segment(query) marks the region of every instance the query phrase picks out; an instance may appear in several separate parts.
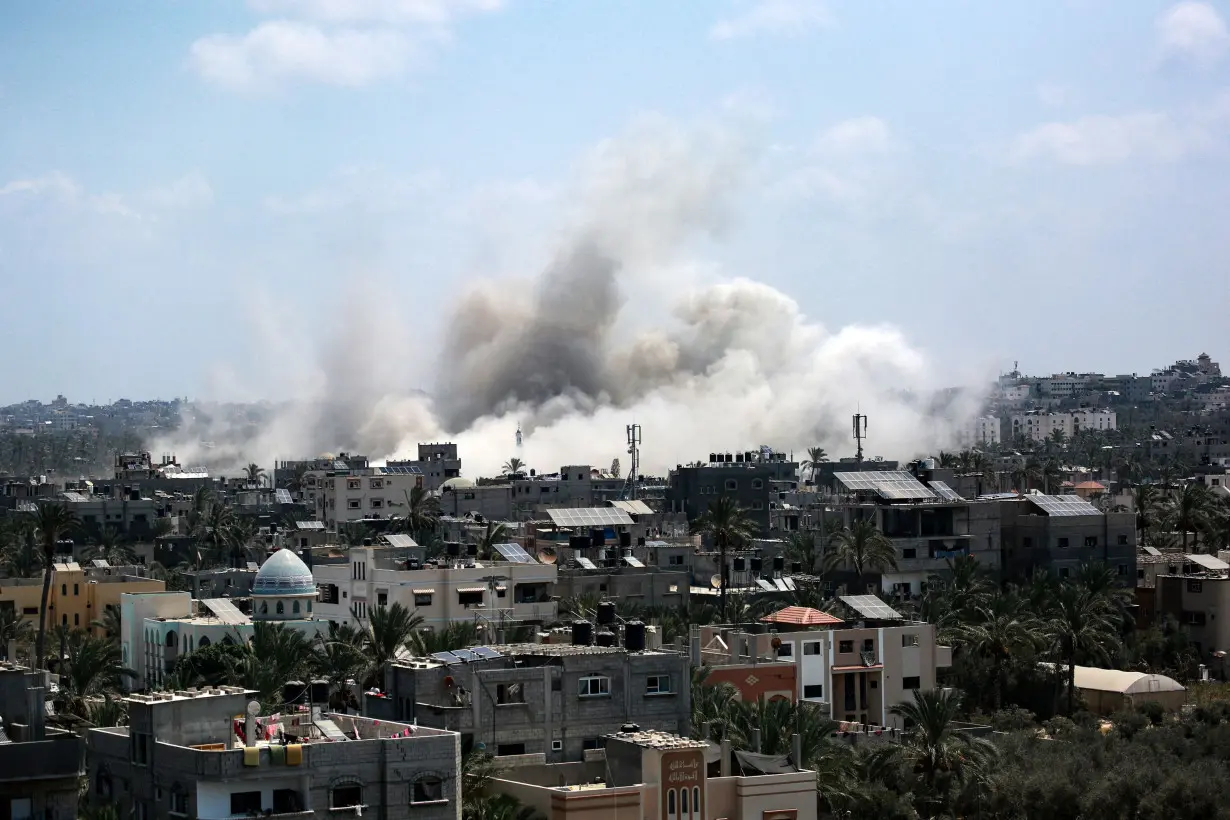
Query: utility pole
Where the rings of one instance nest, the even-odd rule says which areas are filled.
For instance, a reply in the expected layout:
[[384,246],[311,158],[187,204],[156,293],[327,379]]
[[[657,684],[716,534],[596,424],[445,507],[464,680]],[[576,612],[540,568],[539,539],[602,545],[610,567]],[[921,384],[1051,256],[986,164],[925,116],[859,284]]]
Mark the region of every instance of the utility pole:
[[853,415],[853,435],[856,442],[856,461],[858,466],[861,466],[863,455],[862,440],[866,437],[867,423],[867,416],[857,413]]
[[629,499],[635,500],[637,491],[637,477],[639,473],[639,455],[641,440],[641,425],[634,423],[626,426],[626,434],[628,447],[627,451],[630,456],[630,462],[629,471],[626,479],[624,495]]

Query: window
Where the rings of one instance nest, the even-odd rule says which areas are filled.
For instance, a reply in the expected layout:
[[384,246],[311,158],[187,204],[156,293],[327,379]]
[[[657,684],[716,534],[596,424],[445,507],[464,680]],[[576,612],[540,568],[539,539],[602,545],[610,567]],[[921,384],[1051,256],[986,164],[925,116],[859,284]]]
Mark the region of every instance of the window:
[[874,639],[868,638],[863,640],[862,649],[863,652],[873,652],[875,648]]
[[551,745],[551,751],[563,751],[563,740],[552,740]]
[[361,483],[360,479],[347,479],[347,489],[352,490],[361,490]]
[[683,565],[684,561],[684,555],[672,555],[668,557],[667,562],[669,566],[679,566]]
[[1206,613],[1201,611],[1184,611],[1182,618],[1183,623],[1188,625],[1203,626],[1206,624]]
[[902,559],[911,559],[916,558],[916,548],[902,548]]
[[777,653],[778,657],[793,657],[793,644],[789,642],[782,642],[778,648]]
[[902,687],[906,690],[917,690],[921,688],[920,676],[907,676],[902,678]]
[[171,806],[170,811],[176,814],[187,815],[188,811],[188,794],[182,791],[177,790],[172,792],[171,797]]
[[497,684],[496,689],[496,701],[498,705],[520,704],[524,704],[525,702],[523,685],[519,683],[509,683],[505,684]]
[[66,584],[62,584],[61,591],[61,595],[63,596],[67,596],[67,586]]
[[347,508],[353,510],[357,510],[361,508],[361,501],[358,499],[349,499],[347,502]]
[[562,691],[562,679],[558,678],[553,678],[551,681],[551,691]]
[[206,636],[202,636],[198,643],[198,648],[203,648],[208,647],[211,643],[210,639]]
[[443,781],[440,777],[433,775],[424,775],[417,779],[413,785],[411,802],[416,803],[432,802],[444,800],[443,791]]
[[74,626],[79,626],[80,624],[80,617],[79,613],[74,613]]
[[677,789],[670,789],[668,792],[668,809],[667,807],[668,816],[672,816],[677,814]]
[[808,641],[803,644],[803,655],[817,655],[821,654],[821,642],[817,641]]
[[1022,547],[1027,548],[1032,548],[1032,537],[1022,537]]
[[669,675],[652,675],[647,678],[646,694],[650,695],[671,694],[673,691],[671,685],[671,680]]
[[870,689],[878,689],[878,680],[874,679],[869,680],[868,684]]
[[370,501],[370,507],[373,509],[379,509],[383,508],[383,498],[371,498]]
[[377,592],[377,605],[381,607],[387,606],[388,602],[388,592]]
[[1186,586],[1189,593],[1202,593],[1202,581],[1198,580],[1188,580]]
[[483,604],[483,590],[479,589],[475,590],[458,590],[459,599],[459,603],[464,606],[474,606]]
[[583,740],[583,750],[587,750],[604,748],[605,744],[605,739],[600,737],[595,737],[593,738],[588,738]]
[[262,809],[261,792],[258,790],[254,791],[237,792],[230,795],[230,813],[233,815],[245,815],[253,812],[260,813]]
[[1098,541],[1097,536],[1085,536],[1084,543],[1085,547],[1095,547],[1098,545]]
[[752,490],[758,490],[763,489],[763,480],[758,478],[752,480],[751,484]]
[[366,602],[356,600],[353,604],[353,609],[355,617],[360,620],[366,618]]
[[9,815],[12,820],[33,820],[33,816],[32,798],[12,798],[9,802]]
[[23,607],[23,615],[38,615],[39,611],[38,607]]
[[285,602],[281,600],[276,602],[276,614],[280,615],[285,614]]
[[138,732],[130,732],[130,741],[132,753],[132,762],[138,765],[148,765],[149,759],[150,735]]
[[803,697],[809,699],[818,699],[823,697],[823,684],[811,684],[803,686]]
[[733,479],[727,479],[724,483],[724,488],[728,491],[733,491],[737,490],[738,485],[737,480]]
[[605,676],[587,676],[579,679],[579,691],[578,693],[580,697],[597,697],[610,695],[610,678]]
[[76,583],[74,583],[73,588],[73,595],[78,597],[79,593],[79,585]]
[[297,600],[292,603],[292,613],[298,615],[301,609],[300,602]]
[[520,743],[513,743],[497,745],[496,756],[505,756],[522,755],[526,754],[526,748],[524,742]]
[[344,808],[362,805],[361,786],[357,784],[345,784],[334,787],[330,793],[330,808]]
[[1125,534],[1119,534],[1117,537],[1117,545],[1123,546],[1128,544],[1128,536]]
[[1067,548],[1069,545],[1069,539],[1066,537],[1059,537],[1057,540],[1057,548]]
[[1138,568],[1137,573],[1137,580],[1146,578],[1146,571],[1142,568]]
[[919,646],[919,636],[916,634],[904,634],[902,637],[902,647],[915,647]]
[[1059,568],[1058,574],[1060,578],[1068,578],[1070,574],[1069,568]]
[[303,811],[303,806],[298,792],[293,789],[275,789],[273,792],[273,813],[297,813]]
[[370,488],[376,490],[383,489],[383,479],[379,478],[372,478],[370,481]]
[[853,640],[841,640],[839,642],[838,653],[851,653],[854,651],[853,646]]
[[432,593],[428,592],[424,593],[415,592],[414,595],[414,603],[415,607],[430,607],[432,604]]

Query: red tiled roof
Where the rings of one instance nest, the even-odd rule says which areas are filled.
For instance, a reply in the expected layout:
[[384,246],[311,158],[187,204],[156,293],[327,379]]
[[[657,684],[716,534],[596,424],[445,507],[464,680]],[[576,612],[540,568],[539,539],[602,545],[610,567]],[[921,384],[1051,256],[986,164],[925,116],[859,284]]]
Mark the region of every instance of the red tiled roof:
[[789,606],[762,618],[762,622],[797,625],[834,625],[843,623],[842,620],[817,609],[807,607]]
[[1107,488],[1102,484],[1095,481],[1087,481],[1079,483],[1075,487],[1075,489],[1094,490],[1104,490]]

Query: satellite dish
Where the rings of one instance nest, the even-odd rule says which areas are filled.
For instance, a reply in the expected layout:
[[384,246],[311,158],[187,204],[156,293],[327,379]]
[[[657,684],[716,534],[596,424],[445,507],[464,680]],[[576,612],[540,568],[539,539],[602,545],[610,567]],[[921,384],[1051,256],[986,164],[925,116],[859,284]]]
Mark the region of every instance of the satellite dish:
[[536,557],[543,564],[549,565],[557,563],[558,555],[554,549],[550,547],[544,547],[538,551]]
[[260,709],[260,705],[258,701],[253,700],[248,702],[246,709],[247,714],[255,718],[259,713]]
[[712,588],[717,589],[722,586],[722,577],[718,574],[714,574],[710,580],[710,584]]

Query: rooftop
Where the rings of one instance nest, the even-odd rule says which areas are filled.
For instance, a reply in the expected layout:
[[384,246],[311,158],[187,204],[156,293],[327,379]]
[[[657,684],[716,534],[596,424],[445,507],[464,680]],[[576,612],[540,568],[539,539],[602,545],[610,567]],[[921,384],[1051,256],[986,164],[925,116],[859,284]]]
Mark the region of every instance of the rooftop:
[[646,748],[651,748],[660,750],[705,749],[711,745],[706,741],[697,740],[658,730],[638,730],[632,731],[622,731],[606,735],[610,739],[615,739]]
[[788,606],[760,619],[764,622],[793,625],[839,625],[843,623],[841,619],[814,608],[795,606]]

